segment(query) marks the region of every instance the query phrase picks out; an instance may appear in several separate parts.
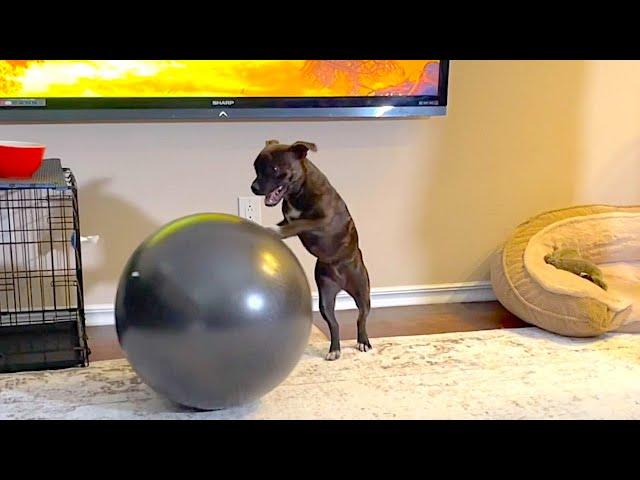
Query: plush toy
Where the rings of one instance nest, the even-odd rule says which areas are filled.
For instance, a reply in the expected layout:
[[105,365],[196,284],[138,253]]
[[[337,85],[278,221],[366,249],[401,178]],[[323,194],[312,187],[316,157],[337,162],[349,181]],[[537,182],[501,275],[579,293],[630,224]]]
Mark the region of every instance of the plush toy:
[[554,266],[559,269],[565,270],[588,280],[605,290],[608,288],[601,271],[594,263],[582,257],[576,249],[569,248],[556,249],[552,254],[545,255],[545,262]]

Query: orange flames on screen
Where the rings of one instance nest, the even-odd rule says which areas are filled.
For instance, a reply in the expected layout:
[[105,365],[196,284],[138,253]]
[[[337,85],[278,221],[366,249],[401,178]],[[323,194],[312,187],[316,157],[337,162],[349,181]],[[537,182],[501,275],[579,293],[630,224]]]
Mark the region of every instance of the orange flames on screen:
[[201,97],[288,97],[363,96],[381,94],[426,94],[437,88],[437,60],[355,60],[349,61],[271,60],[31,60],[0,60],[0,97]]

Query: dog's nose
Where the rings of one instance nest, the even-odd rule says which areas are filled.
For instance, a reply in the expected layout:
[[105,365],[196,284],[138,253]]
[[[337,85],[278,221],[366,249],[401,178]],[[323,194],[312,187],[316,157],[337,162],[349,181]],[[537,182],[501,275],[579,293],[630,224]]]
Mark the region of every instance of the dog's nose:
[[259,194],[259,189],[257,184],[257,180],[251,184],[251,190],[255,195]]

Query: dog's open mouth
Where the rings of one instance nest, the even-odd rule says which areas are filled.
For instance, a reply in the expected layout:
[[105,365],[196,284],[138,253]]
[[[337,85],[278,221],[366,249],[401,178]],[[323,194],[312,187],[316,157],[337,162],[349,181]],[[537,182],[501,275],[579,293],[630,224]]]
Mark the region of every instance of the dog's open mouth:
[[272,207],[278,204],[283,197],[286,192],[286,188],[283,184],[274,190],[269,193],[265,196],[265,206]]

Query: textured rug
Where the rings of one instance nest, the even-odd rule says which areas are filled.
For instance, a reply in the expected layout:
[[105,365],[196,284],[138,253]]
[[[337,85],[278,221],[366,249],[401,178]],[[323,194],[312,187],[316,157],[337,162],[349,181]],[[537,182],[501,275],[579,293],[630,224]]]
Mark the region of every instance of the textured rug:
[[196,412],[172,404],[142,384],[125,360],[101,361],[83,369],[0,375],[0,418],[5,419],[640,419],[640,335],[612,334],[596,339],[573,339],[561,337],[532,328],[375,339],[373,351],[365,354],[356,351],[352,342],[344,342],[343,358],[330,363],[322,359],[329,343],[316,337],[298,366],[285,382],[256,403],[218,412]]

